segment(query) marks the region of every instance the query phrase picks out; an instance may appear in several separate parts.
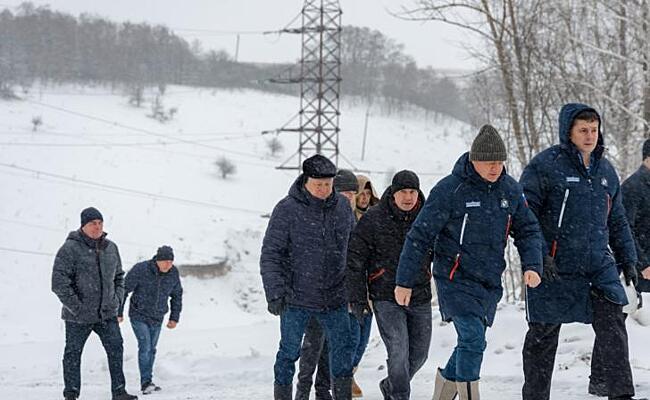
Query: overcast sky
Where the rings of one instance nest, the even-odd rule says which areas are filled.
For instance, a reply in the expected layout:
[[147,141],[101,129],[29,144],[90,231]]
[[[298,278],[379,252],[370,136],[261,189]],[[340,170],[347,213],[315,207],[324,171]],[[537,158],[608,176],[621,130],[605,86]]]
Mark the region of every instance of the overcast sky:
[[[239,61],[274,62],[289,62],[297,60],[300,54],[300,35],[264,35],[250,32],[272,31],[283,28],[301,11],[304,0],[76,0],[31,0],[36,5],[50,5],[51,9],[65,11],[77,15],[84,12],[106,17],[119,22],[124,21],[158,23],[166,25],[188,40],[199,39],[204,45],[204,49],[224,49],[234,56],[236,44],[236,32],[240,32]],[[463,50],[462,42],[476,45],[477,39],[465,31],[437,22],[417,22],[400,20],[390,15],[389,11],[399,11],[401,6],[411,5],[413,0],[340,0],[343,15],[342,20],[344,25],[364,26],[382,31],[386,35],[405,45],[405,52],[414,57],[419,66],[431,66],[435,68],[472,69],[477,65]],[[16,7],[23,0],[0,0],[0,6]],[[292,26],[299,27],[299,18]]]

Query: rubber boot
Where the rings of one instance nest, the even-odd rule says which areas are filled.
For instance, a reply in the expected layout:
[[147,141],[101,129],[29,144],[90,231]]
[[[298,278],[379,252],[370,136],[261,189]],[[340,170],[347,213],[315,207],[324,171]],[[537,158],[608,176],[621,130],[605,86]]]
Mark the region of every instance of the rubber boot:
[[434,389],[432,400],[453,400],[456,398],[458,391],[457,392],[456,382],[448,380],[442,376],[440,367],[438,368],[435,380]]
[[456,382],[456,385],[459,396],[459,400],[480,400],[479,389],[479,381],[465,382]]

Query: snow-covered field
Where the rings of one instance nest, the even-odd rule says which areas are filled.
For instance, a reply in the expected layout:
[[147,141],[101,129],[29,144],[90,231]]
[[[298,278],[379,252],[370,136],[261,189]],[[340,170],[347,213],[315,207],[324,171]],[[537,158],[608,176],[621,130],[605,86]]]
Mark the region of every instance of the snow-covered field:
[[[164,106],[179,108],[173,120],[162,124],[146,116],[150,111],[148,104],[139,109],[129,106],[125,97],[104,87],[92,89],[69,86],[43,88],[28,95],[25,101],[0,102],[0,272],[0,398],[40,399],[61,398],[62,380],[63,323],[59,318],[60,305],[48,287],[53,256],[69,231],[78,228],[80,209],[93,204],[103,212],[108,236],[119,245],[125,269],[144,258],[149,258],[162,243],[174,246],[177,264],[209,263],[227,259],[233,269],[225,276],[208,280],[191,277],[184,278],[185,295],[184,308],[178,329],[163,331],[159,345],[154,379],[165,389],[155,399],[272,399],[272,367],[278,341],[279,321],[266,313],[257,264],[261,239],[268,220],[263,217],[286,192],[297,173],[274,168],[296,151],[297,138],[288,133],[279,137],[285,150],[275,158],[270,156],[261,131],[281,126],[297,111],[298,98],[247,91],[217,91],[171,86],[164,97]],[[448,171],[467,144],[460,134],[469,130],[464,124],[443,118],[424,118],[423,113],[414,111],[398,116],[386,116],[378,109],[371,111],[365,161],[360,160],[365,107],[342,104],[340,147],[345,157],[362,170],[366,170],[381,190],[392,172],[406,168],[419,172],[425,193]],[[518,399],[522,382],[521,349],[526,326],[521,305],[503,305],[494,327],[490,331],[482,376],[484,398]],[[590,326],[570,325],[563,328],[555,375],[553,399],[587,399],[588,363],[593,336]],[[96,336],[91,336],[82,359],[82,399],[110,398],[109,380],[105,356]],[[431,396],[435,367],[445,362],[454,345],[453,327],[441,324],[436,318],[429,361],[414,380],[412,399],[427,399]],[[357,377],[368,399],[381,399],[377,383],[385,374],[385,352],[376,329]],[[650,330],[631,319],[628,323],[635,380],[641,394],[650,394],[650,351],[644,344]],[[123,324],[127,385],[130,392],[138,392],[137,346],[128,321]],[[214,161],[224,155],[238,167],[235,176],[220,180]],[[43,124],[33,133],[31,118],[41,116]]]

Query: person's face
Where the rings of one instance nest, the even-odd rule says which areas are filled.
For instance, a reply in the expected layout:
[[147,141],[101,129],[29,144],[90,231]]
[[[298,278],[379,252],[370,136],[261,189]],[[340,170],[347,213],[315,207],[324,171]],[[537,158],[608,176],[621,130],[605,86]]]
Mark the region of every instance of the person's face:
[[595,121],[575,120],[570,132],[570,140],[582,154],[591,154],[596,148],[598,141],[598,132],[599,122]]
[[504,161],[472,161],[474,168],[479,175],[485,180],[492,183],[497,181],[502,173],[504,168]]
[[357,191],[343,191],[339,193],[342,194],[350,203],[351,208],[354,209],[355,205]]
[[401,210],[407,212],[412,210],[416,206],[418,198],[418,191],[414,189],[403,189],[398,191],[393,194],[396,206]]
[[308,178],[306,184],[305,182],[305,187],[310,194],[315,197],[319,199],[324,200],[328,198],[331,194],[333,189],[333,178]]
[[91,221],[86,224],[81,228],[85,235],[86,235],[92,239],[98,239],[102,236],[103,232],[103,220],[96,219]]
[[171,260],[156,260],[157,268],[158,266],[159,271],[163,273],[167,273],[172,267],[173,265],[173,261]]
[[356,199],[356,203],[357,207],[364,209],[368,207],[370,202],[371,196],[371,189],[369,188],[364,188],[359,194]]

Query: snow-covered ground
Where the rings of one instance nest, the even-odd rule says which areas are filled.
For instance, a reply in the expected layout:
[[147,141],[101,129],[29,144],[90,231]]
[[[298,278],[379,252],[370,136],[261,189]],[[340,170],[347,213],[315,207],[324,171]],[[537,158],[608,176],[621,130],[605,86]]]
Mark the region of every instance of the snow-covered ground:
[[[103,212],[108,236],[119,245],[125,268],[151,256],[161,243],[174,246],[177,264],[209,263],[227,259],[233,270],[225,276],[211,279],[184,278],[185,304],[179,328],[162,332],[154,377],[165,390],[154,397],[161,399],[272,399],[272,367],[278,341],[279,321],[266,313],[257,265],[262,235],[268,220],[263,217],[286,192],[297,173],[274,168],[294,153],[298,140],[290,134],[281,135],[284,153],[272,158],[259,131],[280,127],[297,111],[298,98],[247,91],[217,91],[171,86],[164,97],[164,108],[178,107],[178,114],[164,125],[146,116],[150,111],[148,104],[139,109],[129,106],[125,97],[104,88],[89,89],[67,86],[37,89],[22,102],[0,102],[0,272],[0,398],[40,399],[61,397],[62,381],[63,322],[59,319],[60,305],[49,288],[52,259],[68,232],[78,227],[80,209],[93,204]],[[425,117],[416,110],[400,116],[386,116],[378,109],[371,111],[365,161],[360,159],[365,107],[342,104],[340,147],[345,157],[362,170],[366,170],[381,190],[394,171],[406,168],[419,172],[426,193],[468,146],[461,134],[469,130],[464,124],[443,118]],[[526,326],[521,305],[503,305],[489,336],[482,377],[484,398],[518,399],[522,382],[521,349]],[[593,334],[589,326],[575,324],[563,328],[554,381],[553,398],[587,399],[586,389],[589,372],[588,363]],[[414,381],[412,399],[426,399],[431,397],[435,367],[444,363],[453,348],[455,335],[451,326],[441,325],[436,311],[430,359]],[[110,398],[107,364],[99,340],[92,335],[82,357],[82,399]],[[650,394],[650,351],[644,344],[650,330],[631,319],[628,323],[633,368],[639,393]],[[385,374],[385,352],[376,329],[357,377],[368,399],[381,399],[377,383]],[[137,347],[128,320],[123,326],[127,386],[132,393],[138,390]],[[235,176],[220,180],[213,162],[224,155],[238,167]],[[31,120],[39,115],[44,123],[33,133]]]

